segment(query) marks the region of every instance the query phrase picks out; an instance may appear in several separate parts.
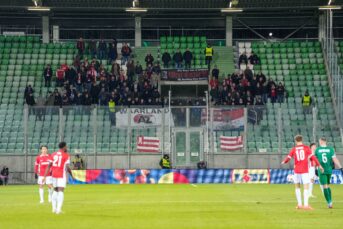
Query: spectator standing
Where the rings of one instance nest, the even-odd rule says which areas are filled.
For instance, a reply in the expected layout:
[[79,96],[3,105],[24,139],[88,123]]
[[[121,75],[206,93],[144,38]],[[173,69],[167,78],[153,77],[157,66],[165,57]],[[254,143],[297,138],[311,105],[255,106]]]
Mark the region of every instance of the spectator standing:
[[211,67],[211,64],[212,58],[214,54],[214,51],[210,44],[211,43],[207,43],[207,47],[205,49],[205,56],[206,64],[208,65],[208,69],[212,68]]
[[277,87],[277,101],[278,103],[282,103],[284,102],[285,92],[285,88],[284,86],[280,81]]
[[46,101],[43,97],[39,96],[37,99],[36,104],[35,104],[37,108],[36,109],[36,114],[38,118],[40,121],[45,119],[45,109],[44,107],[46,103]]
[[32,106],[34,106],[36,104],[33,93],[30,93],[26,96],[25,100],[27,105]]
[[106,106],[108,102],[108,94],[105,90],[105,88],[101,88],[101,90],[98,97],[99,97],[99,102],[101,106]]
[[156,63],[152,69],[151,84],[153,88],[157,88],[160,80],[160,75],[161,71],[160,67],[158,63]]
[[1,181],[2,185],[8,185],[9,174],[9,170],[8,167],[4,166],[3,169],[2,168],[0,175],[1,175],[0,179],[1,177]]
[[101,60],[106,58],[107,54],[107,44],[103,39],[99,42],[98,47],[98,58],[101,59]]
[[120,65],[118,63],[114,62],[113,61],[111,71],[112,75],[113,75],[118,79],[120,75]]
[[277,100],[277,89],[274,84],[273,84],[270,89],[270,95],[271,103],[275,103]]
[[262,96],[262,100],[265,105],[268,101],[268,98],[269,92],[267,83],[266,83],[261,86],[262,88],[263,93]]
[[217,66],[216,64],[212,70],[212,77],[218,80],[219,74],[219,68],[218,70]]
[[130,47],[129,47],[127,43],[124,43],[122,48],[121,51],[122,56],[121,65],[125,65],[128,61],[130,57],[132,51]]
[[64,85],[65,75],[65,71],[62,67],[60,68],[56,71],[56,87],[62,87]]
[[118,57],[117,46],[113,43],[111,43],[109,47],[108,55],[109,59],[110,64],[111,63],[114,62],[117,58]]
[[178,69],[182,68],[182,64],[183,58],[181,53],[179,49],[178,51],[174,53],[173,58],[173,60],[175,64],[175,68]]
[[253,71],[247,66],[248,67],[244,70],[244,74],[249,81],[251,81],[253,78]]
[[145,58],[146,66],[153,65],[154,58],[151,53],[148,53]]
[[111,124],[111,126],[115,126],[116,124],[116,118],[115,105],[116,105],[113,99],[111,97],[108,103],[109,112],[109,116]]
[[93,39],[89,42],[88,47],[88,49],[90,54],[92,58],[96,58],[97,52],[97,42]]
[[311,96],[310,96],[308,91],[306,89],[306,91],[302,99],[302,102],[304,114],[310,114],[311,112],[312,99]]
[[85,44],[82,37],[81,36],[77,42],[78,55],[79,55],[82,60],[83,56],[85,48]]
[[43,72],[43,76],[45,81],[45,87],[50,87],[51,85],[51,80],[53,73],[52,69],[51,68],[50,64],[47,64],[47,65]]
[[54,95],[54,106],[62,106],[62,96],[60,94],[57,90],[55,90]]
[[135,68],[135,73],[137,76],[142,75],[143,71],[142,65],[138,62],[140,61],[137,61]]
[[91,86],[90,93],[91,98],[92,102],[92,104],[98,104],[98,98],[100,91],[99,85],[96,85],[98,84],[94,81]]
[[131,61],[128,61],[126,66],[127,68],[127,74],[128,80],[129,82],[133,82],[133,78],[135,74],[135,67],[134,60],[129,60]]
[[253,52],[252,52],[249,58],[249,60],[250,64],[255,65],[256,65],[260,63],[259,57]]
[[169,68],[169,63],[171,60],[171,56],[167,51],[167,50],[163,53],[162,57],[163,67],[165,68]]
[[246,54],[244,51],[239,57],[239,67],[243,62],[243,64],[247,64],[248,63],[248,59]]
[[76,154],[74,160],[72,162],[74,171],[75,170],[83,170],[84,168],[84,162],[82,158],[81,158],[79,154]]
[[191,68],[191,64],[193,57],[193,55],[191,51],[187,48],[188,49],[184,52],[183,57],[183,58],[185,62],[185,67],[186,69],[190,69]]
[[25,100],[27,96],[28,98],[29,94],[33,94],[34,92],[34,91],[31,85],[28,85],[25,89],[24,94],[24,98]]

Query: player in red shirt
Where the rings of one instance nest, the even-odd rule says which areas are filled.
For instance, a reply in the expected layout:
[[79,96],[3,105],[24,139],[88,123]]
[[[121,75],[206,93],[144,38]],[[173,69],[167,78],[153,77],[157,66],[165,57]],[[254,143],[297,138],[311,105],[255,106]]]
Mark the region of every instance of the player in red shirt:
[[48,187],[48,191],[49,193],[48,197],[48,201],[51,202],[52,192],[53,191],[52,186],[52,181],[51,172],[50,170],[46,178],[45,182],[43,182],[43,180],[45,173],[47,167],[48,167],[50,160],[50,156],[48,153],[48,149],[45,145],[40,147],[40,152],[41,154],[36,157],[35,165],[34,168],[35,176],[38,177],[39,191],[40,199],[40,203],[44,203],[44,187],[45,183]]
[[64,189],[66,186],[67,181],[67,177],[66,170],[70,174],[73,179],[73,177],[72,172],[69,166],[70,162],[70,157],[68,153],[67,152],[67,146],[65,142],[61,142],[60,144],[59,142],[59,150],[51,155],[51,158],[48,166],[45,172],[45,175],[43,181],[45,181],[47,175],[51,167],[52,173],[52,181],[54,189],[52,196],[52,208],[53,213],[60,214],[61,212],[62,207],[64,199]]
[[[303,144],[303,139],[301,135],[298,135],[294,137],[296,146],[292,148],[289,154],[282,162],[282,164],[286,164],[294,157],[294,177],[295,191],[298,204],[296,208],[299,209],[312,210],[308,203],[309,197],[309,185],[310,181],[309,170],[309,161],[314,162],[315,166],[320,168],[320,170],[324,170],[323,169],[318,160],[312,153],[310,148]],[[304,189],[304,208],[302,205],[301,193],[301,189],[300,185],[302,182]]]

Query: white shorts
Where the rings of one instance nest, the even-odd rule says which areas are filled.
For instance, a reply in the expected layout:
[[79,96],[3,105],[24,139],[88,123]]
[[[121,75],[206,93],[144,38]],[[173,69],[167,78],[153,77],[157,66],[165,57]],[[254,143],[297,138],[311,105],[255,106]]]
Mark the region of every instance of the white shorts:
[[54,188],[60,187],[65,188],[67,183],[67,182],[66,178],[52,178],[52,183]]
[[44,184],[43,182],[43,180],[44,176],[39,176],[38,178],[38,182],[36,182],[40,185],[45,185],[43,184],[49,185],[52,184],[52,177],[51,176],[47,176]]
[[294,183],[295,184],[309,184],[310,182],[310,178],[309,173],[305,173],[299,174],[295,173],[293,177]]
[[312,165],[309,169],[309,175],[310,179],[314,179],[315,181],[316,177],[315,172],[315,167],[312,167]]

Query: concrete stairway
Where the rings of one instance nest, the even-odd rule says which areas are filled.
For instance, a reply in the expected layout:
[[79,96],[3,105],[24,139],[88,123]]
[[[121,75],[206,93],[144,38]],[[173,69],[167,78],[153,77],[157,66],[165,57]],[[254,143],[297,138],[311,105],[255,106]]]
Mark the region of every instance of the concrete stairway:
[[214,51],[214,54],[212,68],[216,65],[220,71],[220,72],[219,81],[227,76],[227,74],[232,74],[235,70],[234,61],[233,48],[231,47],[219,46],[215,46],[213,47]]

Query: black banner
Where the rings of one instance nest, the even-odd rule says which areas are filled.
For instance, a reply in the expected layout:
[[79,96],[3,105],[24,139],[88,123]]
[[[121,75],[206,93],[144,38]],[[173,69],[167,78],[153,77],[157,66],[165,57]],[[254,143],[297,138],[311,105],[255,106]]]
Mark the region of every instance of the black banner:
[[163,80],[170,81],[191,81],[204,80],[208,80],[208,69],[192,69],[188,70],[163,70],[161,75],[161,79]]

